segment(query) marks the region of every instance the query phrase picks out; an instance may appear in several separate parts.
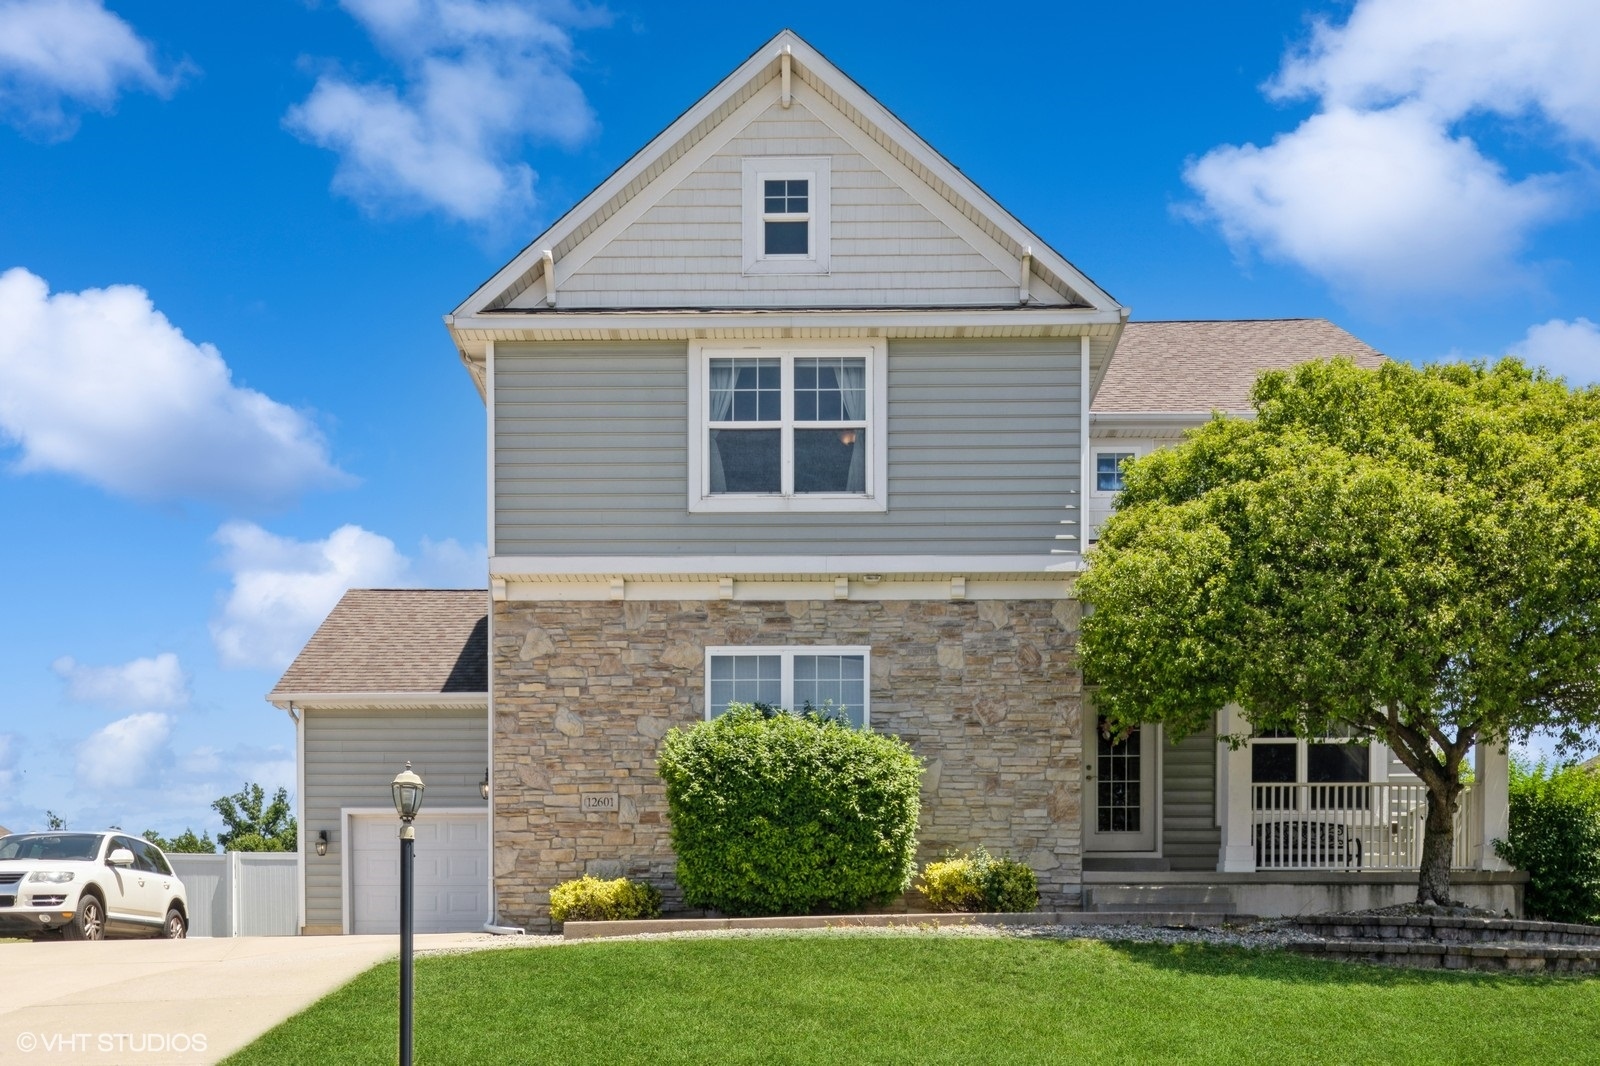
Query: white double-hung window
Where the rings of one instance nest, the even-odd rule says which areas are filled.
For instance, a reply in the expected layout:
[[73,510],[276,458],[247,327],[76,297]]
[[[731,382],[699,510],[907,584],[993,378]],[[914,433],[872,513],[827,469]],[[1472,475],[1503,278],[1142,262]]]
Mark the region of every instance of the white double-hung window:
[[831,159],[827,157],[753,157],[743,160],[743,272],[748,275],[777,274],[827,274],[829,267],[831,181]]
[[862,341],[836,346],[770,348],[699,345],[691,346],[690,511],[846,511],[886,509],[886,453],[885,348],[882,342]]
[[863,728],[870,723],[869,647],[763,647],[711,647],[706,650],[707,697],[705,714],[708,720],[725,712],[731,703],[758,703],[803,713],[807,709],[838,715],[854,727]]

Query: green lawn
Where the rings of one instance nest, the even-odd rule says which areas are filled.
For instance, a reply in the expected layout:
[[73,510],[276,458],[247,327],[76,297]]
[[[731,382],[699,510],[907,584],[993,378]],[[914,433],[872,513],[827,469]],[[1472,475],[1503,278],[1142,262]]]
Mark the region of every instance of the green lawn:
[[[1600,1047],[1600,981],[1377,969],[1226,949],[924,935],[891,937],[834,935],[594,943],[421,958],[416,967],[416,1056],[418,1063],[1006,1063],[1097,1062],[1560,1063],[1594,1061]],[[362,976],[226,1061],[246,1064],[393,1063],[395,1052],[397,966],[390,962]]]

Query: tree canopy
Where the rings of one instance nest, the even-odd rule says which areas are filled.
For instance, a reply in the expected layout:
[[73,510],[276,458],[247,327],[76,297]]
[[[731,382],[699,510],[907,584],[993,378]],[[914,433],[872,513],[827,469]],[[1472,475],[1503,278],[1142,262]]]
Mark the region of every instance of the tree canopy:
[[272,852],[294,851],[297,847],[297,827],[288,798],[286,789],[279,787],[268,803],[263,787],[258,784],[247,783],[240,792],[214,801],[211,807],[222,817],[225,828],[217,834],[217,841],[226,851]]
[[1253,389],[1254,420],[1216,416],[1177,445],[1127,465],[1117,509],[1102,530],[1079,591],[1092,610],[1082,624],[1085,681],[1097,686],[1096,707],[1118,729],[1156,720],[1175,736],[1210,728],[1216,711],[1233,702],[1253,728],[1324,737],[1339,728],[1385,743],[1429,787],[1430,809],[1419,899],[1447,899],[1450,819],[1460,792],[1462,762],[1474,743],[1517,741],[1544,730],[1572,749],[1589,743],[1600,720],[1600,389],[1578,390],[1508,358],[1496,364],[1387,365],[1368,371],[1341,359],[1263,375]]

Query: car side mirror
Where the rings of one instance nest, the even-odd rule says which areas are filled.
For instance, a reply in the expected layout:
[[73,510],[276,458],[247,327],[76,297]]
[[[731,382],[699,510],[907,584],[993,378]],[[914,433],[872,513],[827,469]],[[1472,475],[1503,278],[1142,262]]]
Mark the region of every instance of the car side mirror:
[[117,848],[112,850],[107,859],[107,864],[113,866],[130,866],[134,864],[134,856],[129,848]]

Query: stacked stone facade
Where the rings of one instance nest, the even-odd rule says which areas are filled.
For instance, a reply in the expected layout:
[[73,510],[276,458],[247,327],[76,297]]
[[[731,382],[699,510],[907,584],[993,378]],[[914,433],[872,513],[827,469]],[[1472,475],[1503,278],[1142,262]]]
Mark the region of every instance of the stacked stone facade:
[[[978,846],[1024,859],[1039,873],[1044,907],[1077,905],[1081,886],[1081,678],[1076,653],[1079,606],[1075,600],[886,601],[664,601],[496,602],[493,643],[495,880],[501,920],[534,927],[547,923],[550,886],[585,873],[643,878],[662,888],[668,910],[683,906],[675,880],[666,799],[654,766],[658,745],[670,727],[691,725],[705,717],[705,647],[753,645],[870,645],[871,728],[903,737],[926,762],[919,844],[921,860]],[[617,793],[618,811],[585,812],[581,807],[583,793]]]

